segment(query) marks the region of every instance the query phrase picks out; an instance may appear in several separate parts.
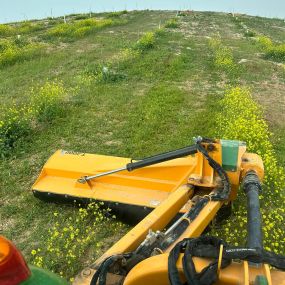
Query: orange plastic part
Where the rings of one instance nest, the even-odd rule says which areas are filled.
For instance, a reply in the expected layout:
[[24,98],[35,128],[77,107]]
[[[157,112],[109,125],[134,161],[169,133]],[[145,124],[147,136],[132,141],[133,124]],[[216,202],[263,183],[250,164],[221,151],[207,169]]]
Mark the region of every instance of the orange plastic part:
[[[256,276],[260,275],[267,276],[268,284],[277,285],[285,285],[285,272],[279,271],[273,269],[269,270],[268,265],[254,266],[249,266],[247,262],[236,263],[235,261],[229,266],[220,270],[219,279],[215,284],[219,285],[254,284]],[[128,274],[123,284],[126,285],[143,285],[147,284],[164,285],[169,285],[168,274],[168,254],[162,254],[160,255],[154,256],[142,261],[133,268]],[[210,264],[211,260],[194,257],[193,259],[195,266],[197,272],[201,272],[201,270]],[[181,282],[186,281],[183,275],[182,260],[183,255],[181,254],[177,263],[177,267],[181,275]]]

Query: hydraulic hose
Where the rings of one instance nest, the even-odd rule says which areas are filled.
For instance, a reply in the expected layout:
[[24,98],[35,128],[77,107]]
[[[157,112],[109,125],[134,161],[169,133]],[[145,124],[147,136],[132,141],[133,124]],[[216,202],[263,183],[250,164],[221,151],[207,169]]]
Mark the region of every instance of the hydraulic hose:
[[246,175],[243,182],[243,189],[247,197],[247,229],[248,233],[247,238],[247,248],[254,248],[263,249],[262,235],[261,220],[260,208],[259,197],[259,193],[261,190],[261,184],[258,177],[254,171],[249,171]]

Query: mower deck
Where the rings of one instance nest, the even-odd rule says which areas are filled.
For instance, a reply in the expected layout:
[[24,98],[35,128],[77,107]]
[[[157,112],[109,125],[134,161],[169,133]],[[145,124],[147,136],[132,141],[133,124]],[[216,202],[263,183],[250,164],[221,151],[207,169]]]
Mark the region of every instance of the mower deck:
[[[36,197],[46,200],[77,200],[81,201],[88,200],[96,200],[110,202],[115,206],[119,206],[119,204],[137,206],[146,209],[151,209],[156,207],[181,185],[187,183],[190,174],[194,172],[197,167],[198,156],[189,156],[185,158],[181,158],[140,169],[131,172],[125,171],[94,179],[83,184],[77,180],[84,175],[93,175],[114,169],[129,162],[131,159],[126,158],[89,154],[79,154],[69,153],[65,151],[59,150],[47,161],[40,175],[33,186],[33,192]],[[185,212],[189,208],[186,206],[180,211]]]

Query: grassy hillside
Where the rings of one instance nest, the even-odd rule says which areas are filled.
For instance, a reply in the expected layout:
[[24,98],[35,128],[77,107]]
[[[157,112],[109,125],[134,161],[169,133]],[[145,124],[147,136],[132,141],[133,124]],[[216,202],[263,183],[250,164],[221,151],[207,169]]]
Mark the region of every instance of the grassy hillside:
[[[284,230],[284,212],[276,211],[284,206],[284,170],[278,167],[285,167],[285,72],[283,43],[285,32],[285,22],[280,20],[219,13],[195,12],[177,17],[175,12],[155,11],[143,11],[91,15],[72,15],[65,24],[61,18],[0,26],[0,94],[2,111],[0,117],[0,150],[1,154],[0,173],[1,202],[0,207],[0,233],[14,240],[29,261],[50,268],[68,278],[72,276],[100,254],[126,231],[127,227],[106,214],[102,215],[95,206],[78,212],[78,208],[64,205],[47,204],[37,200],[32,196],[30,189],[45,161],[57,149],[132,157],[141,157],[191,144],[193,136],[224,137],[247,140],[250,149],[270,158],[266,166],[268,170],[267,186],[262,203],[264,217],[270,217],[270,225],[265,225],[265,235],[274,228]],[[243,198],[242,194],[236,204],[236,212],[227,224],[214,230],[233,243],[243,244],[245,232]],[[284,236],[280,231],[273,232],[272,237],[266,236],[266,246],[277,252],[284,252],[285,247]],[[233,129],[229,123],[238,119],[244,119]],[[269,215],[275,211],[278,216],[275,225],[271,225],[274,218]],[[233,119],[230,109],[239,106],[234,113],[238,117]],[[230,106],[232,96],[240,100]],[[243,229],[241,235],[234,234],[239,228]],[[269,137],[267,127],[274,133]],[[104,226],[107,221],[110,225],[109,230]],[[256,119],[253,123],[251,115]]]

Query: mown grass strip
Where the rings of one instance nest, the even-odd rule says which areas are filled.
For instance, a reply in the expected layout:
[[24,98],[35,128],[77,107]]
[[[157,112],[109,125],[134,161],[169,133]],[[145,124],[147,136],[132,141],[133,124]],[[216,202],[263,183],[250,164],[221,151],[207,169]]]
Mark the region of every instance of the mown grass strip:
[[[131,153],[139,158],[146,153],[154,153],[163,147],[167,147],[171,140],[174,132],[177,126],[175,122],[177,122],[180,116],[179,112],[185,101],[185,93],[182,91],[161,82],[158,82],[143,96],[138,100],[135,107],[131,112],[124,127],[129,134],[127,141],[127,146],[132,146],[132,149],[136,149]],[[176,117],[175,121],[172,120]]]
[[93,84],[91,82],[104,83],[115,83],[128,78],[122,67],[125,66],[129,66],[129,62],[137,59],[145,53],[150,50],[154,48],[156,44],[156,39],[163,30],[164,29],[159,29],[154,32],[147,32],[144,34],[129,48],[122,50],[116,58],[106,62],[102,63],[92,63],[87,66],[84,71],[77,75],[77,81],[80,86]]

